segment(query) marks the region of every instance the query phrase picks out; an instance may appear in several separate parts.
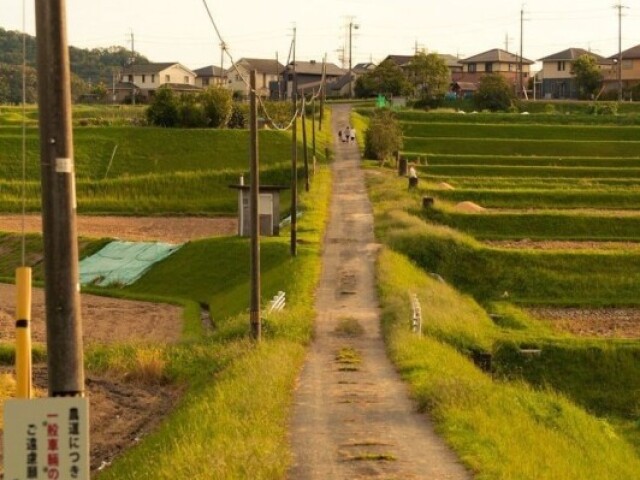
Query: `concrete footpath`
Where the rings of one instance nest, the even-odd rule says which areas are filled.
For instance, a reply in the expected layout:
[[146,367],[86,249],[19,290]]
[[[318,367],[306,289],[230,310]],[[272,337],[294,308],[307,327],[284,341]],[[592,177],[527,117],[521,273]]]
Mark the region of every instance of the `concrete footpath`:
[[[380,330],[380,316],[375,281],[375,261],[378,249],[374,239],[372,210],[366,192],[359,151],[356,144],[335,143],[334,182],[330,218],[324,244],[322,277],[316,294],[316,336],[310,348],[295,396],[290,435],[294,456],[294,463],[288,475],[289,480],[321,480],[378,478],[391,479],[472,479],[470,475],[434,431],[433,425],[426,415],[417,413],[415,404],[408,398],[408,390],[387,358]],[[351,106],[333,106],[332,127],[335,133],[347,127]]]

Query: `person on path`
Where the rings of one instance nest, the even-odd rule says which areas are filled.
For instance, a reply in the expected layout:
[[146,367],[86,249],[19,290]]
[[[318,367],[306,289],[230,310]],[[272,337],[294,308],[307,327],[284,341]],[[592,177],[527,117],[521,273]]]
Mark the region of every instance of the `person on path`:
[[356,129],[354,128],[352,128],[350,132],[350,143],[353,142],[355,143],[356,139]]
[[348,125],[345,130],[345,136],[344,141],[349,142],[350,138],[351,127]]
[[340,142],[342,143],[343,141],[343,134],[342,130],[339,130],[338,134]]

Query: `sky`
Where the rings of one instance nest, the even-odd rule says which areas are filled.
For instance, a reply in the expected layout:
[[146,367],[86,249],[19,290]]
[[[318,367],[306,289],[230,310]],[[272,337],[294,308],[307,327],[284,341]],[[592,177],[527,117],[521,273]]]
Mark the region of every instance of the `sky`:
[[[520,49],[520,11],[524,11],[523,34],[523,57],[535,60],[570,47],[585,48],[606,57],[618,52],[618,11],[613,5],[619,0],[581,0],[561,3],[556,0],[530,0],[525,3],[515,0],[460,0],[449,2],[437,0],[177,0],[66,0],[68,44],[82,48],[92,48],[118,45],[130,48],[133,33],[135,50],[156,62],[179,62],[192,69],[220,63],[220,42],[205,9],[206,2],[232,58],[278,58],[282,64],[288,58],[294,26],[297,32],[297,60],[321,60],[326,53],[328,60],[340,65],[343,56],[348,66],[348,24],[352,25],[352,63],[379,62],[389,54],[412,55],[416,49],[467,57],[495,48],[506,48],[516,54]],[[640,0],[625,0],[622,21],[622,50],[640,44]],[[0,27],[9,30],[23,30],[23,0],[0,0]],[[26,0],[25,21],[27,34],[35,34],[34,0]],[[230,66],[230,56],[225,56],[224,65]]]

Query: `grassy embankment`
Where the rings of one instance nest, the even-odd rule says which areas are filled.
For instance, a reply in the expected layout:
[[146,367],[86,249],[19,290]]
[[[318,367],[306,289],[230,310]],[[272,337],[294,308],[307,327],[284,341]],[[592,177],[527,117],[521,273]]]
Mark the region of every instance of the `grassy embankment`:
[[[451,214],[451,206],[444,206],[437,183],[445,181],[457,187],[458,177],[480,189],[495,182],[515,193],[532,180],[543,190],[547,181],[534,176],[513,182],[511,178],[461,176],[449,178],[429,176],[426,189],[408,193],[405,182],[388,171],[369,176],[370,194],[374,203],[377,237],[398,253],[384,252],[380,262],[380,287],[390,352],[423,407],[434,414],[442,432],[468,465],[478,472],[478,478],[635,478],[640,448],[640,431],[637,421],[640,344],[633,341],[580,340],[529,318],[526,313],[506,301],[571,304],[596,307],[601,304],[637,303],[637,252],[621,250],[545,251],[491,248],[466,235],[446,227],[434,225],[417,216],[421,195],[436,196],[436,215]],[[426,338],[421,339],[409,334],[410,309],[409,292],[416,292],[421,299]],[[475,352],[493,353],[493,377],[479,371],[468,358]],[[518,225],[503,225],[498,219],[486,230],[491,237],[514,233],[529,224],[526,218]],[[562,204],[554,206],[565,216],[548,230],[547,238],[556,238],[563,224],[575,222],[571,212],[561,211]],[[466,297],[430,277],[426,272],[438,273],[449,284],[474,296]],[[540,349],[540,354],[523,354],[520,348]],[[553,185],[557,188],[571,180],[562,179]],[[430,172],[430,167],[423,167],[423,181]],[[461,173],[465,168],[465,161],[459,161]],[[417,153],[432,158],[427,150]],[[470,218],[488,214],[465,214]]]
[[[330,191],[330,176],[327,168],[320,164],[309,193],[301,193],[301,207],[304,212],[298,223],[299,253],[294,259],[289,256],[287,230],[282,237],[264,239],[262,245],[262,293],[264,302],[278,290],[286,290],[288,307],[264,320],[264,341],[258,345],[249,340],[248,299],[248,239],[219,238],[188,243],[176,254],[155,267],[135,285],[121,290],[92,288],[93,292],[116,296],[185,304],[184,340],[174,345],[129,344],[91,347],[86,353],[87,369],[96,374],[104,374],[139,382],[167,382],[184,386],[185,393],[178,406],[157,431],[148,437],[101,474],[100,478],[136,479],[189,478],[198,479],[221,478],[250,478],[263,479],[282,478],[290,461],[286,433],[286,419],[294,382],[303,358],[305,347],[310,338],[313,319],[313,290],[319,274],[320,250]],[[213,331],[203,331],[198,303],[210,305],[213,317]],[[329,144],[330,132],[326,131],[317,138],[321,149]],[[35,236],[29,247],[29,255],[38,255],[39,239]],[[287,142],[284,157],[291,150]],[[7,361],[12,356],[8,346]]]

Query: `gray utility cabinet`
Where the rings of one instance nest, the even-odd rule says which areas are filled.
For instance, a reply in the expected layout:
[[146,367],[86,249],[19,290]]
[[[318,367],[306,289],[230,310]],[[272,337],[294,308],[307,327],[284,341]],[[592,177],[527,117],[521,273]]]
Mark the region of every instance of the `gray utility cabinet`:
[[[280,191],[288,188],[287,186],[279,185],[259,185],[259,215],[260,235],[267,236],[279,236],[280,205]],[[238,190],[238,236],[250,236],[250,185],[246,185],[242,183],[228,186],[231,188]]]

